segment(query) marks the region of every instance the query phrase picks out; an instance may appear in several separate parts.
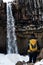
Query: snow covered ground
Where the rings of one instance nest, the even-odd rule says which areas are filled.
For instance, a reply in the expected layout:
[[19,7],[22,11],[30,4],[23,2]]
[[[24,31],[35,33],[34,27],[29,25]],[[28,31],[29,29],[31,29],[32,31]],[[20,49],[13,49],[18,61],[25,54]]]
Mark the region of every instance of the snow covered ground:
[[14,65],[19,61],[23,61],[27,62],[29,59],[29,57],[27,56],[21,56],[18,54],[11,54],[3,55],[5,54],[0,54],[0,65]]
[[[14,65],[19,61],[23,62],[22,61],[28,62],[29,61],[29,57],[27,56],[22,56],[18,54],[11,54],[3,55],[5,54],[0,54],[0,65]],[[43,59],[40,61],[35,63],[34,65],[43,65]]]
[[42,60],[35,63],[34,65],[43,65],[43,58]]

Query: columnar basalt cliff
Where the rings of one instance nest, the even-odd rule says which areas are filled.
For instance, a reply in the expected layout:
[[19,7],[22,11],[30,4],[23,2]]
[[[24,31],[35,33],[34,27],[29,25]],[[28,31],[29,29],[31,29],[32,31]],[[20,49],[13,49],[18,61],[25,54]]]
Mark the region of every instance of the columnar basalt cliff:
[[[29,38],[31,34],[34,33],[36,36],[39,42],[40,43],[41,49],[43,47],[43,15],[42,14],[43,14],[43,6],[42,6],[42,2],[39,3],[38,2],[37,0],[33,0],[31,1],[31,0],[26,0],[26,2],[24,2],[24,0],[21,0],[22,2],[19,1],[17,0],[12,3],[12,12],[15,20],[15,32],[17,37],[17,45],[18,45],[18,50],[20,54],[26,54],[26,50],[28,45]],[[6,46],[7,46],[7,41],[6,41],[7,38],[6,37],[7,36],[7,30],[6,27],[8,26],[6,24],[7,23],[7,16],[6,15],[7,15],[7,12],[6,12],[6,3],[0,3],[0,51],[1,53],[6,53]],[[33,1],[36,1],[37,2],[37,4],[34,4],[34,2]],[[37,5],[37,4],[39,4]],[[40,0],[41,1],[41,0]],[[40,4],[40,5],[39,5]]]
[[[37,4],[34,4],[33,0],[28,2],[28,1],[24,2],[22,1],[20,2],[20,1],[15,1],[12,3],[12,12],[13,12],[13,15],[15,19],[16,35],[17,35],[18,50],[19,49],[19,52],[21,54],[25,53],[28,44],[29,38],[31,34],[34,33],[36,36],[40,44],[41,48],[43,47],[43,41],[42,40],[43,40],[43,19],[42,18],[43,15],[42,15],[42,9],[43,9],[43,7],[42,7],[42,2],[38,2],[36,0]],[[37,6],[35,7],[35,5]],[[41,4],[40,3],[41,3]],[[40,6],[39,6],[40,5]]]

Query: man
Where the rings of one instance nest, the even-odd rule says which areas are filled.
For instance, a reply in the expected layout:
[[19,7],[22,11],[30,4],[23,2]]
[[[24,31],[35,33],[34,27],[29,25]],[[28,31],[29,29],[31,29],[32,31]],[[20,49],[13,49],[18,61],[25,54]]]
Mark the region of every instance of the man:
[[36,58],[39,50],[40,48],[37,40],[34,34],[31,34],[31,36],[29,42],[28,47],[29,59],[29,63],[33,62],[34,64],[36,62]]

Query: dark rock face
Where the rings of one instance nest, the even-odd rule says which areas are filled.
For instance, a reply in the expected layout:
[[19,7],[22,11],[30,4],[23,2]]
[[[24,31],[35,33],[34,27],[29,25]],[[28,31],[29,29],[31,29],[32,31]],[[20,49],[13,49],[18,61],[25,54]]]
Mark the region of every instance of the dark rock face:
[[[35,10],[36,13],[34,13],[34,7],[33,7],[33,2],[32,1],[30,1],[30,4],[29,1],[26,0],[26,2],[25,3],[22,3],[22,2],[16,2],[16,5],[14,1],[12,5],[12,12],[13,12],[13,15],[15,19],[15,28],[16,28],[16,31],[15,31],[17,36],[18,50],[20,54],[26,54],[26,50],[28,46],[29,36],[33,33],[34,33],[38,40],[41,48],[43,48],[43,28],[40,28],[40,25],[43,25],[42,19],[40,19],[42,15],[37,13],[39,13],[39,6],[38,6],[38,9],[37,9],[37,6]],[[32,8],[29,8],[29,7],[32,7]],[[30,5],[31,2],[31,5]],[[28,6],[30,6],[28,7]],[[21,0],[22,1],[22,0]],[[42,7],[42,6],[41,6]],[[29,9],[28,9],[29,8]],[[33,9],[32,8],[33,8]],[[32,9],[32,10],[31,10]],[[37,11],[36,10],[37,10]],[[42,12],[42,11],[41,11]],[[33,20],[34,19],[34,20]]]
[[6,53],[6,19],[7,21],[6,16],[6,3],[0,3],[0,53]]
[[5,3],[1,3],[0,6],[0,26],[1,26],[5,27],[6,25],[6,4]]
[[37,59],[39,60],[43,59],[43,48],[42,48],[39,55],[38,55]]
[[[38,25],[40,29],[37,29],[37,27],[36,26],[37,24],[41,24],[40,21],[38,22],[39,19],[36,21],[37,18],[37,15],[38,15],[38,18],[40,15],[38,15],[38,12],[37,15],[36,14],[34,14],[34,12],[33,12],[33,17],[36,17],[36,19],[34,19],[34,21],[31,19],[31,14],[28,15],[27,14],[25,15],[25,9],[26,9],[26,7],[28,8],[28,6],[27,5],[29,5],[27,1],[27,5],[26,4],[25,5],[22,5],[22,4],[18,4],[18,8],[17,8],[17,2],[16,5],[14,3],[12,4],[12,12],[13,12],[13,15],[15,19],[15,28],[16,28],[16,31],[15,32],[16,32],[16,36],[17,36],[18,50],[20,54],[26,54],[27,53],[28,41],[29,41],[29,37],[33,33],[35,34],[36,37],[36,36],[39,42],[40,47],[43,48],[43,42],[42,41],[43,40],[43,29],[42,28],[40,28],[40,25]],[[35,23],[36,25],[33,26],[33,23]],[[29,12],[31,10],[29,9],[29,11],[26,11],[26,12]],[[37,21],[38,23],[36,23]],[[27,6],[25,7],[25,6]],[[21,11],[23,11],[21,12]],[[25,2],[26,3],[26,2]],[[35,16],[34,15],[35,15]],[[33,22],[32,22],[33,21]],[[34,22],[35,21],[35,22]]]

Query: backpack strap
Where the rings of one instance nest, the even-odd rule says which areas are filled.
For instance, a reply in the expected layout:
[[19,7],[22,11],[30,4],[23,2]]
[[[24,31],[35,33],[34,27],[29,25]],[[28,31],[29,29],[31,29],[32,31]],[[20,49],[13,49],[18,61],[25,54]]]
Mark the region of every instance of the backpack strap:
[[36,44],[33,46],[32,44],[28,44],[30,45],[29,48],[30,46],[30,51],[34,51],[32,52],[37,51],[37,44]]

